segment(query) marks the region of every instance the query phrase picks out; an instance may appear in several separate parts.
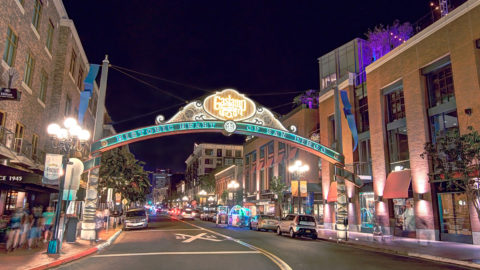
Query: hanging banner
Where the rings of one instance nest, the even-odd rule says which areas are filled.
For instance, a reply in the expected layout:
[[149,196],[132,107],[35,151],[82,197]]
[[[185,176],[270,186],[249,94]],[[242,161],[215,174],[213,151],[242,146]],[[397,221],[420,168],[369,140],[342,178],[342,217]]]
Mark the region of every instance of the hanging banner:
[[78,116],[78,120],[79,124],[83,124],[84,115],[86,111],[88,106],[89,100],[94,90],[94,81],[98,73],[100,65],[92,64],[90,66],[89,72],[84,81],[85,88],[83,92],[81,92],[80,99]]
[[62,161],[63,157],[62,155],[54,154],[46,154],[45,161],[45,166],[44,175],[42,179],[42,183],[44,184],[53,185],[59,185],[59,181],[62,171]]
[[299,181],[300,183],[300,196],[303,197],[307,197],[307,181]]
[[299,181],[291,181],[291,189],[292,195],[293,197],[297,197],[299,193],[298,187]]
[[358,143],[358,133],[355,121],[355,117],[351,111],[352,107],[348,99],[348,95],[347,91],[342,90],[341,89],[340,94],[344,108],[343,107],[344,113],[346,118],[354,140],[354,146],[353,151],[355,151],[357,147]]

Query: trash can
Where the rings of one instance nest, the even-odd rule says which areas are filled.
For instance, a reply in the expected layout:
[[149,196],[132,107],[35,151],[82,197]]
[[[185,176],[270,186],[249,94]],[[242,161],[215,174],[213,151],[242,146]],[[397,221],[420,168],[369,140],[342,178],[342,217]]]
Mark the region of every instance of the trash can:
[[76,237],[77,225],[79,221],[80,220],[76,217],[69,217],[67,221],[65,234],[65,238],[66,242],[71,243],[75,242],[76,241]]

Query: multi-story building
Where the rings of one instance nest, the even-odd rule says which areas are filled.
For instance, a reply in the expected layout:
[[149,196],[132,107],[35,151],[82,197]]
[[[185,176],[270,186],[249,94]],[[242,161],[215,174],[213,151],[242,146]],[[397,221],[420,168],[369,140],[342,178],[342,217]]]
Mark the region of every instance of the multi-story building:
[[[245,193],[246,201],[245,205],[251,208],[257,213],[273,214],[280,215],[280,211],[275,206],[275,195],[270,189],[269,185],[273,177],[279,177],[289,188],[292,180],[303,180],[307,181],[307,193],[309,194],[307,198],[299,197],[292,198],[290,190],[286,192],[285,200],[282,214],[296,212],[309,213],[314,214],[320,217],[323,211],[320,201],[321,197],[321,193],[319,169],[319,161],[318,157],[282,142],[261,137],[247,138],[244,147],[244,159],[243,186]],[[318,108],[309,108],[302,104],[280,119],[284,126],[296,125],[298,135],[310,137],[318,132]],[[294,164],[298,160],[308,165],[310,169],[302,175],[296,175],[288,171],[288,167]]]
[[422,239],[432,239],[480,244],[480,224],[472,202],[467,196],[464,190],[451,189],[441,182],[434,182],[429,175],[433,170],[427,159],[421,157],[426,142],[435,142],[437,137],[449,130],[456,129],[463,133],[467,132],[468,125],[479,131],[480,101],[480,1],[471,0],[466,2],[366,68],[368,85],[368,99],[371,145],[373,168],[373,184],[376,201],[376,214],[380,223],[389,234]]
[[[42,185],[41,178],[43,173],[45,152],[55,153],[46,132],[47,125],[52,122],[61,123],[68,116],[77,117],[80,93],[83,89],[83,81],[89,69],[89,64],[73,22],[69,19],[61,0],[42,1],[38,0],[27,1],[7,0],[2,2],[0,10],[0,51],[2,55],[0,67],[0,87],[7,87],[17,89],[20,95],[19,100],[0,100],[0,157],[1,161],[0,178],[0,215],[6,211],[10,211],[14,208],[23,206],[27,203],[47,206],[50,202],[50,193],[57,193],[56,188]],[[93,133],[98,89],[95,85],[94,93],[84,118],[83,127]],[[83,153],[76,153],[75,157],[87,157],[89,148],[87,144]],[[80,185],[85,187],[85,181]],[[13,74],[10,80],[9,74]]]
[[151,197],[153,201],[152,201],[154,204],[163,202],[167,199],[169,192],[168,192],[171,182],[171,178],[172,174],[170,169],[156,169],[156,171],[155,172],[151,174]]
[[[226,205],[235,203],[239,203],[243,202],[243,196],[244,192],[242,191],[243,171],[243,165],[230,165],[230,166],[214,174],[215,180],[215,195],[218,199],[216,203]],[[238,186],[229,188],[229,184],[233,182],[239,185]],[[224,198],[223,194],[227,194],[228,196]]]
[[243,161],[243,147],[239,145],[213,144],[207,143],[202,143],[198,144],[194,144],[194,152],[189,156],[185,162],[187,166],[185,176],[187,194],[193,198],[198,193],[199,177],[213,172],[216,168],[233,165],[242,165]]

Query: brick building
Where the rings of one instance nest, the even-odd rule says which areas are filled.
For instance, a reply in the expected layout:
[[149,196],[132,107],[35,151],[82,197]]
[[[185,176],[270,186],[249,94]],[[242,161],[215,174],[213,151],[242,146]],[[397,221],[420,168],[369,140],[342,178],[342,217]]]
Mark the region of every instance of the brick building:
[[[429,181],[429,173],[432,169],[427,160],[421,157],[426,142],[434,142],[436,137],[451,129],[458,129],[462,134],[471,124],[477,131],[480,127],[478,119],[480,104],[480,1],[471,0],[463,4],[372,64],[367,67],[368,95],[368,104],[370,119],[370,131],[373,168],[373,178],[376,201],[376,213],[386,233],[426,239],[480,244],[480,223],[471,203],[462,191],[445,189],[441,183],[433,183]],[[413,208],[414,217],[411,221],[411,226],[405,222],[405,209]]]
[[[80,93],[83,89],[83,81],[89,69],[89,64],[73,22],[69,19],[61,0],[33,1],[6,0],[1,2],[0,13],[0,51],[2,55],[0,70],[0,87],[16,88],[21,94],[20,100],[0,100],[0,143],[1,175],[7,178],[11,176],[23,176],[26,181],[1,181],[0,214],[13,208],[22,206],[26,203],[48,205],[50,201],[50,193],[58,192],[54,188],[42,185],[41,178],[43,171],[45,152],[55,153],[45,129],[50,122],[62,123],[67,116],[77,117]],[[94,93],[84,118],[83,128],[88,129],[93,135],[94,119],[98,89],[95,85]],[[8,85],[7,71],[15,71],[12,84]],[[76,153],[75,157],[87,157],[89,149],[88,145],[82,153]],[[80,184],[85,188],[85,181]]]

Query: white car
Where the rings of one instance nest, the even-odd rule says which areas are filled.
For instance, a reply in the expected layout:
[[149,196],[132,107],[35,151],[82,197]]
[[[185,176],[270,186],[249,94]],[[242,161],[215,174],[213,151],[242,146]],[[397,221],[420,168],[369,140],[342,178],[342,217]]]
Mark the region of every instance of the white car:
[[277,234],[281,235],[284,233],[289,233],[290,238],[294,238],[297,236],[307,236],[313,239],[317,239],[317,234],[316,221],[314,217],[310,215],[296,214],[290,214],[281,219],[278,225],[277,230]]
[[189,219],[194,220],[196,214],[195,213],[195,212],[190,209],[185,209],[181,211],[180,217],[183,219]]
[[125,216],[124,229],[125,230],[137,228],[147,228],[148,226],[148,215],[146,210],[141,208],[137,208],[139,209],[132,209],[127,211]]

